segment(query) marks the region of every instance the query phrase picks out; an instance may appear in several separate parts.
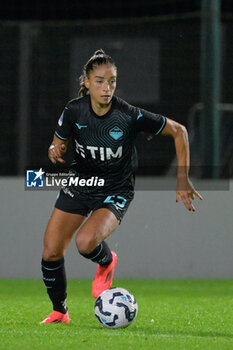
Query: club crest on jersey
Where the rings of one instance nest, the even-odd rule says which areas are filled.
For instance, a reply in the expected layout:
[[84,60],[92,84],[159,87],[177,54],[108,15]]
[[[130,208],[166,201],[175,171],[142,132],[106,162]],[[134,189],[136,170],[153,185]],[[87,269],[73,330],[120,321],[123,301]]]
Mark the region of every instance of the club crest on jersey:
[[112,138],[116,140],[120,139],[123,135],[123,131],[117,126],[113,127],[109,132],[109,134]]

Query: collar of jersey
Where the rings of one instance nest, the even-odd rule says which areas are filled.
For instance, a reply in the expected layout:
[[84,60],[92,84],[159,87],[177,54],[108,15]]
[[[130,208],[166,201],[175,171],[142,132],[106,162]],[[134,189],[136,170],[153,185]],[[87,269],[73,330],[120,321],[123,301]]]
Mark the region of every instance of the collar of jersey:
[[89,97],[89,102],[90,110],[92,114],[95,118],[102,119],[104,119],[108,117],[111,113],[114,107],[115,103],[115,96],[112,97],[112,104],[110,110],[108,112],[101,116],[97,115],[92,108],[91,103],[90,95],[88,95]]

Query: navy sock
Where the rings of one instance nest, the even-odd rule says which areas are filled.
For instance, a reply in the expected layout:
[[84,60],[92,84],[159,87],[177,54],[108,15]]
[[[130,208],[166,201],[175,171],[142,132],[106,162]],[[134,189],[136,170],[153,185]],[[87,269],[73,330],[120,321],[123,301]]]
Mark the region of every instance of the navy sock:
[[67,283],[64,262],[64,258],[54,261],[46,261],[42,259],[41,263],[41,267],[43,276],[43,280],[45,285],[47,289],[47,292],[53,304],[53,310],[58,311],[62,313],[66,313],[67,309],[66,305],[66,301],[67,293],[66,294]]
[[109,247],[105,241],[104,241],[94,249],[91,253],[87,254],[82,254],[81,252],[81,255],[88,259],[92,260],[92,261],[97,263],[101,265],[107,265],[111,263],[112,261],[112,256],[111,251]]

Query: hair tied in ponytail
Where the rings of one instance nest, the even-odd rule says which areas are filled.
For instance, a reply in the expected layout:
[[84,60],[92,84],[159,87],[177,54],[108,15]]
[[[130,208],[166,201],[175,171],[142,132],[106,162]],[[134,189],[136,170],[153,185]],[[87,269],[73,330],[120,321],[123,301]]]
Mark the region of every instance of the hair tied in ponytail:
[[95,51],[93,56],[105,55],[105,53],[102,49],[98,49],[100,50]]

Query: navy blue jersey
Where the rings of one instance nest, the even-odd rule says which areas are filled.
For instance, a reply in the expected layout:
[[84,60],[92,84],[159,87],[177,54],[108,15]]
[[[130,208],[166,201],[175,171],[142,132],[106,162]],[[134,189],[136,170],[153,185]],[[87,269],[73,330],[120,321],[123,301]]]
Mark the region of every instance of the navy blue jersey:
[[66,106],[58,122],[55,135],[62,140],[68,140],[71,136],[74,140],[75,150],[75,157],[71,165],[71,168],[75,175],[81,178],[86,178],[94,177],[104,179],[104,186],[96,187],[79,187],[72,189],[82,193],[98,193],[102,192],[109,193],[115,193],[120,190],[133,190],[134,184],[134,174],[137,167],[137,158],[135,146],[135,139],[138,132],[143,131],[149,132],[154,135],[158,135],[163,129],[166,124],[166,118],[161,115],[152,113],[142,109],[133,106],[113,95],[111,109],[104,116],[99,116],[93,111],[90,99],[90,94],[83,97],[71,100]]

